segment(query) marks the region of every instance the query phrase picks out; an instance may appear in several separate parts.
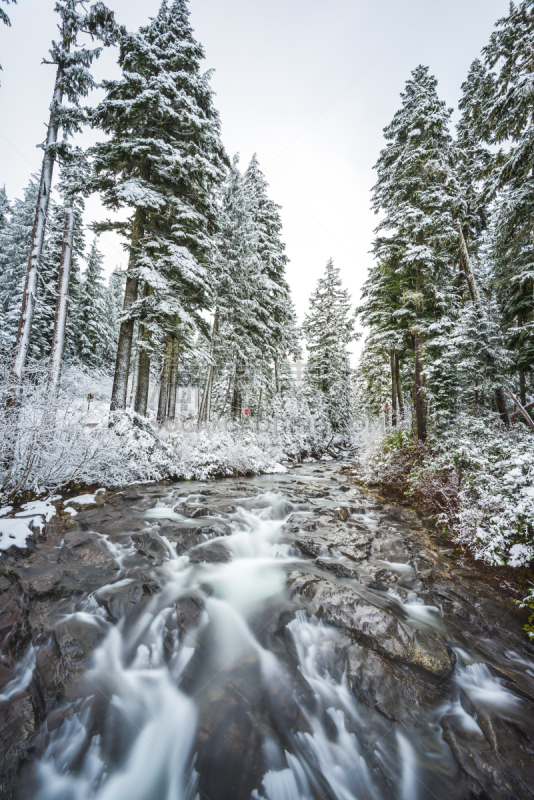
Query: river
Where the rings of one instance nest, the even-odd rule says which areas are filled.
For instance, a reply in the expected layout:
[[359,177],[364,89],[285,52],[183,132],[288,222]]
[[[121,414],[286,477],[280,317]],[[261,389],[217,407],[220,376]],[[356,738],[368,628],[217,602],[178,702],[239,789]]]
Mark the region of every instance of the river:
[[282,475],[201,483],[149,484],[95,496],[95,505],[79,506],[77,516],[53,519],[28,553],[4,555],[0,583],[0,617],[5,649],[0,671],[1,797],[29,800],[470,800],[534,798],[534,650],[521,630],[524,618],[510,598],[471,566],[462,563],[461,554],[407,509],[358,489],[341,471],[339,461],[301,466]]

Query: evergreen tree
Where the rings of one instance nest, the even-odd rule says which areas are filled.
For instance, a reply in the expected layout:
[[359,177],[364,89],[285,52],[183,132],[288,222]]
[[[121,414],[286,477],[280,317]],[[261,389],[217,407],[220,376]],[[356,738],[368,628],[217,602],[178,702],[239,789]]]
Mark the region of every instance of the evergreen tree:
[[0,189],[0,231],[4,228],[7,223],[10,216],[11,209],[10,208],[10,204],[6,193],[5,186]]
[[[435,78],[429,75],[428,68],[420,66],[415,69],[402,94],[402,106],[384,132],[387,143],[376,165],[378,179],[374,189],[374,207],[376,212],[382,211],[385,215],[377,229],[379,233],[374,246],[375,255],[391,274],[389,282],[394,285],[399,308],[395,309],[395,317],[412,342],[415,405],[418,439],[426,439],[426,427],[424,403],[423,349],[434,339],[434,355],[439,344],[444,342],[457,306],[457,293],[454,287],[454,250],[458,235],[453,218],[454,199],[457,195],[457,184],[454,178],[454,156],[451,137],[448,126],[451,110],[438,98]],[[437,383],[431,384],[427,381],[426,390],[432,393],[434,406],[445,418],[449,418],[456,402],[453,376],[443,374]]]
[[109,324],[110,332],[109,338],[105,344],[104,356],[104,361],[106,368],[110,368],[114,365],[117,348],[124,294],[125,272],[118,266],[116,266],[110,276],[108,285],[105,292],[105,310],[106,318]]
[[98,249],[96,236],[92,243],[87,259],[87,265],[82,277],[77,312],[78,333],[77,346],[77,353],[79,361],[86,366],[93,369],[97,369],[104,366],[112,334],[111,320],[106,316],[106,291],[102,278],[104,257]]
[[307,381],[316,391],[321,393],[325,401],[332,429],[346,435],[350,428],[352,405],[350,394],[351,381],[349,355],[347,349],[348,344],[355,339],[354,326],[355,322],[354,315],[351,311],[350,297],[347,290],[343,288],[339,268],[335,267],[332,258],[327,263],[324,276],[319,279],[316,290],[311,294],[309,311],[305,318],[302,329],[305,336],[308,350]]
[[254,229],[254,248],[258,257],[260,274],[254,287],[260,300],[261,315],[269,332],[268,337],[264,344],[264,356],[270,354],[275,362],[281,362],[290,355],[298,357],[299,347],[295,314],[285,274],[288,259],[285,253],[285,245],[281,239],[282,225],[278,207],[267,195],[268,184],[260,168],[256,155],[254,155],[244,175],[244,188],[251,212]]
[[534,0],[524,0],[518,4],[511,3],[508,15],[497,21],[496,28],[482,54],[482,61],[475,61],[464,85],[461,106],[465,118],[478,142],[491,146],[492,154],[485,167],[486,182],[485,193],[488,198],[497,200],[493,217],[492,234],[494,249],[495,279],[509,346],[515,350],[515,368],[518,372],[521,399],[526,400],[526,375],[531,374],[534,364],[534,239],[532,233],[534,225],[534,179],[532,168],[534,157],[534,144],[531,133],[534,110],[534,99],[531,89],[534,67],[532,52],[534,44]]
[[[80,131],[86,119],[86,111],[80,107],[80,101],[96,85],[90,71],[91,64],[101,53],[102,47],[90,48],[79,44],[78,37],[83,34],[108,44],[116,40],[117,31],[112,12],[99,0],[87,11],[83,0],[57,0],[55,10],[60,18],[60,37],[58,42],[53,41],[50,53],[51,61],[45,62],[56,66],[56,75],[46,139],[42,146],[44,154],[35,212],[35,221],[32,229],[28,262],[15,349],[9,377],[10,389],[6,401],[10,416],[15,416],[20,402],[20,390],[22,375],[28,353],[41,263],[46,231],[54,165],[59,153],[67,154],[68,148],[66,141],[73,133]],[[63,142],[58,141],[60,128],[63,132]]]
[[19,321],[27,263],[34,220],[35,206],[39,186],[34,175],[25,189],[23,198],[14,200],[11,214],[0,230],[0,293],[1,351],[4,359],[9,359],[14,349]]
[[[11,22],[9,17],[5,10],[0,6],[0,22],[2,22],[6,25],[10,27],[11,26]],[[18,0],[1,0],[8,5],[11,3],[16,4]],[[0,70],[2,70],[2,67],[0,63]]]
[[128,221],[113,226],[129,238],[129,260],[124,303],[124,315],[120,330],[111,408],[125,408],[134,323],[140,321],[141,344],[138,391],[136,410],[145,414],[152,339],[168,334],[175,337],[180,324],[188,323],[211,303],[208,271],[217,217],[213,191],[224,178],[225,157],[219,136],[220,122],[213,103],[208,74],[201,74],[202,47],[194,40],[185,0],[174,0],[169,7],[164,1],[157,17],[150,25],[122,38],[119,62],[124,73],[120,80],[103,82],[108,94],[94,114],[94,122],[109,135],[109,140],[94,147],[95,163],[104,202],[110,209],[129,208],[134,212]]

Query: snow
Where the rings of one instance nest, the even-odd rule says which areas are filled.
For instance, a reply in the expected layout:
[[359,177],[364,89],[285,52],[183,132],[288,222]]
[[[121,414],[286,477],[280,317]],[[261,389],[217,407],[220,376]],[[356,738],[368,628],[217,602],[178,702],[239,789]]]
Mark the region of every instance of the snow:
[[22,510],[10,518],[4,516],[12,511],[12,506],[7,506],[1,509],[3,516],[0,520],[0,550],[14,546],[24,549],[28,537],[40,531],[44,526],[56,513],[56,509],[52,501],[60,499],[58,495],[45,500],[35,500],[22,505]]
[[96,503],[96,496],[97,492],[91,494],[85,494],[74,497],[69,499],[65,501],[65,505],[72,504],[72,503],[80,505],[88,505]]
[[26,541],[28,537],[33,535],[34,531],[31,530],[25,521],[14,519],[0,519],[0,550],[5,550],[12,546],[25,549],[26,545]]
[[5,516],[7,516],[13,509],[13,507],[11,506],[5,506],[1,508],[0,509],[0,517]]

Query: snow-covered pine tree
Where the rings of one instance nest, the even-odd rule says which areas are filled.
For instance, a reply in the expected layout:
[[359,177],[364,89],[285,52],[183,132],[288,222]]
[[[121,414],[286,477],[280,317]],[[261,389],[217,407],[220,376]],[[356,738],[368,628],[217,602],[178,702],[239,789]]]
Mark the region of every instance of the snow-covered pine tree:
[[[56,74],[46,139],[42,147],[44,153],[31,238],[29,256],[15,349],[9,377],[10,388],[7,397],[7,403],[11,416],[16,415],[20,399],[21,379],[29,348],[36,296],[47,222],[54,164],[58,154],[67,150],[66,139],[80,130],[86,119],[86,111],[80,107],[80,102],[95,85],[90,69],[92,62],[100,55],[102,47],[90,48],[78,42],[78,37],[83,34],[106,45],[116,40],[118,31],[113,15],[100,0],[86,10],[84,0],[57,0],[55,10],[60,18],[59,28],[60,36],[58,41],[53,41],[50,51],[51,60],[44,62],[55,66]],[[60,128],[63,132],[63,142],[58,141]]]
[[343,288],[339,268],[335,266],[333,260],[329,259],[326,265],[324,276],[319,279],[317,287],[310,297],[309,309],[302,326],[308,352],[307,381],[311,387],[322,394],[325,401],[332,430],[347,435],[351,425],[352,415],[350,363],[347,345],[356,338],[354,330],[355,320],[351,307],[350,296],[347,290]]
[[33,176],[24,191],[23,197],[14,200],[11,215],[0,230],[0,318],[1,322],[0,343],[3,363],[9,363],[15,346],[24,286],[25,277],[35,213],[35,207],[38,190],[37,177]]
[[[2,22],[8,26],[11,26],[11,22],[9,17],[7,13],[0,6],[0,22]],[[8,5],[11,3],[16,4],[18,0],[0,0],[3,2],[7,4]]]
[[[418,439],[426,439],[426,425],[424,403],[423,351],[433,337],[442,342],[457,305],[457,293],[454,288],[454,248],[457,244],[458,233],[453,220],[453,201],[456,195],[456,186],[452,169],[454,161],[452,141],[448,126],[451,112],[439,98],[436,90],[437,82],[426,67],[420,66],[415,69],[402,94],[402,105],[385,131],[386,146],[381,153],[376,166],[378,178],[374,190],[373,204],[376,211],[385,215],[378,227],[374,250],[378,260],[398,272],[395,279],[402,308],[395,312],[406,333],[410,334],[413,363],[415,406]],[[452,377],[443,373],[439,382],[432,386],[427,382],[426,390],[432,393],[434,408],[448,418],[456,402]]]
[[170,334],[175,337],[177,324],[191,323],[211,303],[208,270],[216,221],[214,189],[224,179],[226,159],[220,139],[220,121],[214,106],[208,75],[200,72],[203,48],[194,40],[185,0],[174,0],[170,5],[164,0],[157,16],[150,25],[122,38],[120,60],[123,73],[121,80],[103,82],[108,94],[94,114],[94,122],[109,135],[109,139],[94,148],[95,163],[104,202],[110,209],[129,208],[134,211],[128,222],[114,224],[129,240],[129,260],[125,291],[124,310],[119,336],[111,410],[125,408],[134,326],[137,319],[141,322],[141,345],[136,411],[146,413],[151,340]]
[[[0,6],[0,21],[9,27],[11,26],[11,22],[9,17],[5,10]],[[11,3],[16,4],[18,0],[0,0],[8,5]],[[0,63],[0,71],[3,69]]]
[[251,211],[254,228],[255,248],[259,261],[260,271],[259,282],[255,287],[259,297],[259,305],[265,326],[269,329],[268,338],[264,344],[264,357],[267,361],[271,357],[276,366],[291,356],[297,358],[300,354],[296,318],[285,273],[288,260],[282,238],[282,224],[279,211],[280,207],[268,197],[268,184],[260,168],[255,153],[244,175],[244,189]]
[[251,208],[245,193],[243,177],[239,171],[237,155],[233,160],[222,194],[219,222],[219,232],[213,270],[215,301],[215,313],[212,334],[213,347],[207,372],[204,395],[199,412],[199,422],[208,421],[214,380],[222,382],[225,388],[220,387],[217,393],[221,400],[220,415],[231,408],[234,417],[240,414],[248,368],[261,362],[264,344],[269,332],[264,320],[259,298],[260,270],[259,261],[255,245],[256,240]]
[[492,154],[486,166],[486,196],[497,200],[492,221],[495,267],[495,283],[498,288],[498,297],[508,335],[508,345],[515,350],[515,367],[522,399],[526,399],[526,381],[534,366],[534,240],[532,234],[534,226],[534,178],[532,167],[534,156],[534,142],[532,138],[532,120],[534,112],[534,97],[532,90],[534,71],[532,52],[534,45],[534,0],[524,0],[517,4],[511,2],[508,15],[498,20],[489,42],[482,52],[482,61],[475,61],[463,89],[463,96],[460,106],[477,140],[491,146]]
[[105,297],[106,319],[108,320],[110,328],[110,337],[106,345],[103,356],[105,368],[110,370],[114,366],[118,340],[124,295],[125,275],[125,271],[118,266],[116,266],[110,276],[108,285],[105,292]]
[[5,186],[0,189],[0,232],[6,224],[9,218],[11,210],[9,200],[7,196]]
[[101,369],[105,363],[105,355],[109,348],[109,342],[112,337],[111,321],[106,317],[106,291],[103,279],[103,264],[104,258],[98,247],[98,241],[96,236],[92,243],[87,257],[86,268],[82,275],[77,311],[77,323],[78,329],[77,352],[79,361],[90,369]]
[[[379,407],[391,409],[391,422],[395,427],[399,417],[404,418],[403,388],[401,383],[402,363],[411,349],[410,335],[404,322],[402,271],[393,253],[388,259],[380,261],[371,268],[361,294],[363,302],[358,309],[362,322],[370,328],[370,333],[366,341],[365,350],[366,357],[361,359],[359,369],[366,370],[371,359],[376,358],[380,368],[380,390],[377,395],[375,379],[366,378],[370,393],[369,406],[375,408],[380,395]],[[390,381],[389,391],[384,394],[383,387],[382,361],[389,365]]]

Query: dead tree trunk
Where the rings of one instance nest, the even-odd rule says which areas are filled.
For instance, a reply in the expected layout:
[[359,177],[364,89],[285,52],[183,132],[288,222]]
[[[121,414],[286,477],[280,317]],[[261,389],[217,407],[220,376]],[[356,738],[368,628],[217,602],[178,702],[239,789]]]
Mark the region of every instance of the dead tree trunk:
[[30,245],[30,250],[19,324],[12,363],[8,380],[8,391],[6,399],[7,418],[15,425],[17,421],[21,400],[22,377],[27,358],[34,315],[38,277],[40,269],[48,212],[54,166],[56,155],[54,146],[57,142],[60,125],[57,110],[61,105],[63,98],[62,88],[64,76],[63,66],[59,65],[57,70],[45,145],[35,216]]
[[146,328],[142,326],[140,331],[140,335],[142,340],[140,344],[139,359],[138,380],[134,405],[134,411],[142,416],[146,416],[147,410],[149,388],[150,376],[150,356],[146,349],[146,345],[149,341],[149,336]]
[[531,431],[534,432],[534,422],[530,416],[528,412],[523,405],[507,387],[505,387],[506,392],[511,399],[514,403],[515,408],[517,409],[516,413],[520,413],[526,421]]
[[218,310],[216,307],[215,311],[212,328],[210,352],[210,363],[207,374],[202,400],[199,411],[198,420],[198,426],[203,422],[209,422],[211,414],[211,401],[213,385],[214,371],[215,343],[218,327]]
[[460,221],[456,221],[456,227],[458,234],[460,260],[460,264],[464,273],[468,287],[471,299],[479,308],[481,304],[479,291],[471,265],[470,259],[463,231]]
[[176,413],[176,407],[178,384],[178,357],[179,353],[178,346],[178,339],[173,336],[172,357],[169,382],[169,392],[168,419],[171,421],[175,421]]
[[400,362],[398,354],[396,352],[395,357],[395,362],[396,384],[398,403],[401,418],[404,420],[404,406],[403,401],[401,381],[400,374]]
[[[111,411],[124,409],[126,405],[128,383],[131,354],[135,323],[134,319],[127,319],[121,323],[119,333],[114,380],[110,407]],[[138,278],[134,271],[136,267],[136,255],[137,247],[144,234],[145,213],[143,209],[138,208],[135,213],[132,231],[128,269],[126,278],[125,293],[123,312],[127,312],[136,301],[138,294]]]
[[391,422],[392,426],[397,426],[397,385],[396,387],[397,380],[395,358],[395,352],[392,350],[390,354],[391,388],[391,401],[392,411]]
[[231,373],[228,380],[228,384],[223,406],[218,419],[221,420],[224,414],[227,404],[230,393],[231,386],[232,380],[232,375]]
[[163,367],[162,371],[158,403],[157,420],[160,425],[164,424],[167,418],[168,398],[169,393],[170,375],[173,347],[173,340],[171,334],[167,332]]
[[[486,312],[482,306],[479,290],[472,268],[468,251],[467,246],[460,221],[456,221],[456,228],[458,232],[460,259],[460,263],[466,279],[470,295],[472,301],[477,307],[482,315]],[[510,421],[504,392],[504,388],[501,386],[495,390],[495,395],[497,408],[502,420],[506,426],[510,426]]]
[[128,406],[131,407],[133,406],[137,389],[139,366],[139,349],[140,348],[136,347],[134,362],[132,381],[130,392],[130,398],[128,402]]
[[59,269],[58,288],[54,326],[50,357],[47,388],[47,399],[48,413],[53,414],[59,389],[62,366],[68,305],[68,295],[72,257],[75,222],[74,210],[70,205],[66,211],[60,264]]
[[414,335],[415,364],[414,377],[414,395],[417,432],[417,438],[424,442],[426,439],[426,429],[424,413],[423,392],[423,388],[421,378],[421,359],[420,354],[421,344],[418,330]]

